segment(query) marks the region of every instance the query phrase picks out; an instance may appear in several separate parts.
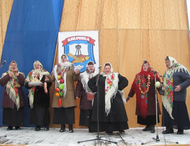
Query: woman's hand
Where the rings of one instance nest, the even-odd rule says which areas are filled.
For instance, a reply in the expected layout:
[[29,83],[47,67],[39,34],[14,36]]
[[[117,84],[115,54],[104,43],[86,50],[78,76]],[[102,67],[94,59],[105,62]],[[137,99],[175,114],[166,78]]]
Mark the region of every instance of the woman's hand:
[[128,96],[126,100],[127,103],[130,98],[130,96]]
[[46,75],[45,77],[45,81],[48,82],[49,80],[49,79]]
[[19,73],[15,73],[15,76],[19,76]]
[[9,77],[12,78],[13,78],[13,74],[11,73],[9,73]]
[[177,92],[179,92],[181,90],[181,86],[179,85],[175,86],[175,87],[174,91]]

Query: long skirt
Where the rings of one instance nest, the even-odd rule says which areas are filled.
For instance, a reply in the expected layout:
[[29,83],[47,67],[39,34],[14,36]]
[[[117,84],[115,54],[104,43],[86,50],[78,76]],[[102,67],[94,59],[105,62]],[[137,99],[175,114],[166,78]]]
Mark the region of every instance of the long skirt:
[[[156,123],[156,115],[152,115],[146,116],[144,119],[142,116],[138,115],[137,118],[137,123],[143,125],[155,125]],[[158,117],[158,124],[159,122],[159,115]]]
[[24,107],[19,108],[18,111],[15,107],[15,109],[7,108],[3,108],[3,123],[4,125],[13,126],[24,126],[25,122],[24,113]]
[[[93,104],[92,115],[92,121],[90,127],[90,131],[92,132],[96,132],[98,128],[100,132],[107,131],[107,132],[116,131],[122,131],[126,129],[129,129],[128,124],[128,119],[124,104],[123,105],[123,101],[119,93],[118,93],[116,97],[111,100],[111,108],[109,114],[107,115],[105,111],[105,99],[103,98],[99,98],[100,102],[98,104],[97,99],[96,97]],[[97,125],[98,123],[99,120],[99,127]]]
[[29,124],[40,126],[48,126],[50,122],[50,117],[49,108],[47,107],[35,107],[31,109],[30,110],[30,117]]
[[74,124],[75,122],[75,116],[74,109],[75,107],[64,108],[62,107],[60,108],[54,108],[53,123],[54,124]]
[[[99,132],[108,131],[106,132],[117,131],[122,131],[126,129],[129,129],[127,121],[125,122],[99,122]],[[90,131],[92,132],[96,132],[98,131],[97,129],[98,127],[97,122],[92,122],[90,128],[89,132]]]
[[168,128],[185,129],[185,130],[190,129],[190,123],[188,114],[186,104],[185,102],[175,101],[173,103],[172,117],[173,115],[174,120],[172,119],[171,118],[165,108],[163,107],[162,124],[162,126],[166,126]]
[[85,110],[81,109],[80,112],[80,118],[79,125],[82,126],[90,127],[92,112],[92,110]]

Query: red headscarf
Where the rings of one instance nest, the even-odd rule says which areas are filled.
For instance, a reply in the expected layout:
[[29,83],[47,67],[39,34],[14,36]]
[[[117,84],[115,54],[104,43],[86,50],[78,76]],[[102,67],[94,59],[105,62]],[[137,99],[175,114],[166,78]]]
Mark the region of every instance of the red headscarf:
[[[141,67],[141,73],[140,71],[139,75],[143,75],[147,77],[149,75],[150,75],[150,79],[153,80],[154,78],[154,73],[153,75],[154,72],[150,66],[149,62],[145,61],[143,61],[143,63]],[[143,66],[144,64],[148,64],[148,68],[147,71],[145,71],[143,70]]]

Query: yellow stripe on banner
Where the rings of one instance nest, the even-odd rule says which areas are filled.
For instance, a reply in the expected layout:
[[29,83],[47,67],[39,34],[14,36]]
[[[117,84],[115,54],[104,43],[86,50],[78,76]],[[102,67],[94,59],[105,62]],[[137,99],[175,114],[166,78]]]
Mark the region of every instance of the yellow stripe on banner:
[[83,61],[74,55],[70,53],[68,53],[68,57],[69,56],[73,58],[79,62],[81,62],[82,64]]

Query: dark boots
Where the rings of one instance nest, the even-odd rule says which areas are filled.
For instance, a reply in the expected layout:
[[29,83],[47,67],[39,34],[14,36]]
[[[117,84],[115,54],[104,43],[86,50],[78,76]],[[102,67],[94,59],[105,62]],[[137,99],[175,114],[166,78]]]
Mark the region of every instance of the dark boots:
[[36,126],[35,131],[40,131],[41,129],[41,127],[40,126]]
[[13,126],[8,126],[7,130],[12,130],[13,128]]
[[120,130],[119,133],[121,134],[125,134],[125,131],[124,130]]
[[[74,132],[73,127],[73,125],[71,124],[69,124],[69,133],[73,133]],[[64,132],[65,130],[65,124],[61,124],[61,130],[60,128],[59,132]]]
[[178,129],[177,134],[184,134],[184,133],[183,129]]
[[143,130],[144,131],[149,131],[150,130],[149,127],[151,126],[147,125],[146,126]]
[[71,124],[69,124],[69,133],[73,133],[74,132],[73,127],[73,125]]
[[154,125],[146,125],[146,127],[142,130],[145,131],[150,131],[151,133],[155,133],[155,129]]
[[20,126],[15,126],[15,130],[21,130]]
[[167,134],[174,133],[173,128],[170,128],[166,127],[166,130],[162,131],[162,134]]
[[[165,134],[169,134],[174,133],[173,128],[167,128],[166,126],[166,130],[161,133]],[[178,129],[177,134],[184,134],[184,130],[182,129]]]
[[150,125],[150,131],[151,133],[155,133],[155,129],[154,125]]
[[59,132],[64,132],[65,130],[65,124],[61,124],[61,130],[60,128]]
[[45,126],[44,129],[46,131],[50,130],[49,129],[49,126]]

